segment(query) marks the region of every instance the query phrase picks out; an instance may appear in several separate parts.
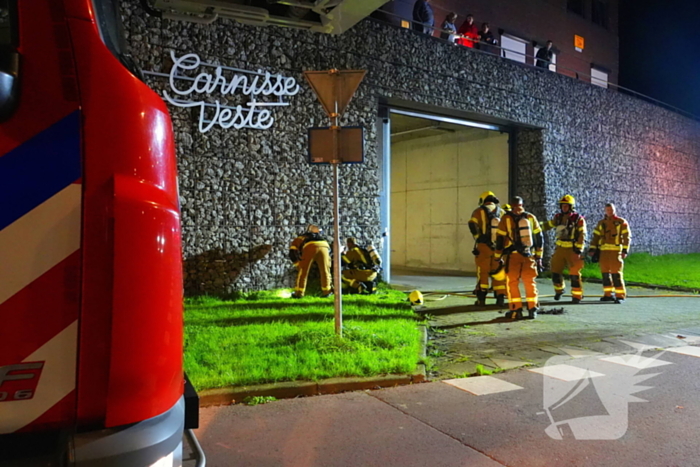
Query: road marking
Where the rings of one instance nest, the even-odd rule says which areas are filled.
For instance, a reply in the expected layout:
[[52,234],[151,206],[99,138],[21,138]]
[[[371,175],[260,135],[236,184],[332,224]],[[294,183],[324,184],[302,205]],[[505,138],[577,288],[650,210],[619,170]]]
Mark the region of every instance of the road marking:
[[564,381],[575,381],[583,379],[587,377],[600,377],[606,375],[582,368],[563,364],[555,365],[541,367],[543,368],[528,369],[528,371]]
[[624,355],[620,356],[612,356],[599,359],[603,361],[622,365],[640,369],[651,368],[666,365],[673,364],[672,362],[657,360],[659,359],[644,357],[640,355]]
[[696,357],[700,357],[700,347],[688,346],[683,347],[679,347],[666,349],[667,352],[671,352]]
[[499,393],[523,389],[522,387],[516,385],[491,376],[480,376],[476,377],[462,378],[457,379],[443,380],[442,382],[478,396],[483,395]]

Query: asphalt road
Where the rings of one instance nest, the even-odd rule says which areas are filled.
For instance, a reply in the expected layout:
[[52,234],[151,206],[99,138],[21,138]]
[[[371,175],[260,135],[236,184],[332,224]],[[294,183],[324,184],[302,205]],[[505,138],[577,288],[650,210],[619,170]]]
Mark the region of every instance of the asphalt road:
[[[208,456],[208,466],[502,466],[700,466],[700,346],[676,347],[663,351],[638,344],[637,353],[618,355],[590,352],[575,357],[555,355],[541,367],[522,368],[485,377],[450,380],[381,390],[278,401],[253,407],[239,405],[201,409],[201,426],[197,434]],[[503,392],[482,394],[495,389]]]

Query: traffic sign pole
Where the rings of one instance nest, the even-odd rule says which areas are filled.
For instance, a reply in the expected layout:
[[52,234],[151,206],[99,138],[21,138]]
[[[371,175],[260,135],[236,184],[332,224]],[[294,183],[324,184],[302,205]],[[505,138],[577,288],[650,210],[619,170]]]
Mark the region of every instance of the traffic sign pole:
[[341,272],[340,225],[339,202],[339,166],[341,161],[339,160],[338,137],[339,125],[338,104],[336,100],[334,116],[331,119],[331,126],[333,137],[333,158],[332,162],[333,172],[333,203],[334,225],[334,255],[333,259],[334,273],[334,287],[335,291],[334,298],[335,332],[341,338],[343,334],[342,329],[342,289]]
[[334,69],[326,71],[305,71],[304,75],[319,99],[331,122],[330,127],[332,134],[332,158],[330,162],[333,168],[333,201],[334,235],[333,245],[334,255],[333,261],[334,281],[335,331],[338,336],[342,337],[342,288],[341,265],[340,228],[339,199],[339,165],[343,162],[340,157],[339,144],[339,119],[366,73],[364,70],[353,70],[339,71]]

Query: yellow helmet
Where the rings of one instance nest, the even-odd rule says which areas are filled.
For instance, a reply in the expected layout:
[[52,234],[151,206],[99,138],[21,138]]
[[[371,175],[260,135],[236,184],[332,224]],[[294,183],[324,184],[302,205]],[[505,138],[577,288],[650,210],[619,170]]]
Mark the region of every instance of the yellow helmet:
[[495,194],[493,192],[489,191],[484,191],[480,196],[478,205],[483,205],[487,197],[492,196],[495,198]]
[[572,206],[572,208],[575,204],[575,199],[572,195],[566,194],[559,200],[558,204],[568,204]]
[[505,281],[506,279],[506,275],[505,266],[504,264],[500,264],[496,270],[492,271],[489,273],[492,278],[496,281]]
[[409,294],[408,298],[412,305],[422,305],[424,300],[423,301],[423,296],[421,292],[417,290],[415,290]]
[[504,204],[502,207],[502,209],[506,212],[508,212],[512,210],[512,208],[510,204]]

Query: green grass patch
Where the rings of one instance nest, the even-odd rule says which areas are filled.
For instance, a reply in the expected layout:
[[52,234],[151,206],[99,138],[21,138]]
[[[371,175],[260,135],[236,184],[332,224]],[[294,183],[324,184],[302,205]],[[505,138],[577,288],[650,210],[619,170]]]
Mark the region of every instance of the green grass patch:
[[[633,253],[626,258],[624,266],[624,277],[626,282],[636,282],[671,287],[682,287],[694,289],[700,289],[700,253],[688,254],[673,254],[654,256],[647,253]],[[587,262],[581,274],[585,278],[601,278],[599,264]]]
[[382,288],[376,295],[352,295],[343,297],[344,339],[335,336],[333,299],[310,297],[296,300],[282,297],[283,291],[271,291],[242,294],[233,300],[222,300],[210,297],[199,297],[185,300],[185,368],[194,386],[200,389],[300,380],[315,381],[328,377],[362,376],[411,373],[415,370],[419,360],[420,338],[417,321],[404,293]]

